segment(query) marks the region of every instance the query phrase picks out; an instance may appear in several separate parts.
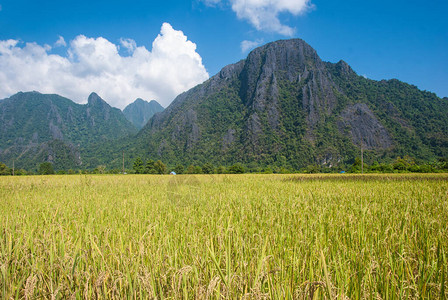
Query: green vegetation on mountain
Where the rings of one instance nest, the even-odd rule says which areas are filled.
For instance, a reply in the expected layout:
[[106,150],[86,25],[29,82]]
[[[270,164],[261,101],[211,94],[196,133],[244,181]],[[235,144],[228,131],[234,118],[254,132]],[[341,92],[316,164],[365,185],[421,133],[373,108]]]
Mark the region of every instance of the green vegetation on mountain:
[[139,155],[161,160],[171,165],[202,165],[209,162],[215,165],[231,165],[238,162],[251,166],[298,169],[311,165],[329,168],[352,165],[363,147],[366,162],[391,162],[398,156],[408,155],[422,162],[434,161],[439,158],[448,156],[448,100],[438,98],[435,94],[419,90],[414,86],[396,80],[376,81],[359,76],[343,60],[335,64],[321,61],[314,49],[300,39],[274,42],[256,49],[250,53],[247,59],[226,67],[209,80],[178,96],[166,110],[154,116],[137,136],[132,144],[143,148]]
[[[80,105],[58,95],[45,95],[34,92],[17,94],[0,102],[0,160],[10,168],[15,160],[17,168],[36,171],[42,162],[51,162],[56,171],[64,169],[107,169],[122,170],[123,160],[126,168],[131,170],[137,157],[154,162],[159,160],[180,173],[211,173],[211,166],[217,166],[214,172],[229,172],[230,167],[240,164],[243,170],[269,173],[302,170],[309,172],[346,170],[353,171],[362,149],[366,164],[386,173],[399,157],[410,157],[416,162],[408,167],[430,165],[439,170],[437,161],[448,157],[448,100],[394,79],[377,81],[358,76],[344,60],[337,63],[323,62],[312,48],[301,39],[276,41],[253,50],[246,59],[226,67],[207,81],[178,96],[165,110],[155,101],[148,102],[138,99],[122,112],[111,107],[94,93],[89,97],[88,104]],[[144,164],[141,173],[156,172]],[[241,172],[239,167],[230,172]],[[145,125],[138,133],[136,128]]]
[[127,120],[119,109],[110,107],[107,103],[94,93],[89,96],[87,104],[83,105],[77,104],[66,98],[56,95],[48,95],[34,92],[20,93],[0,102],[0,161],[7,162],[10,166],[14,159],[17,167],[33,170],[37,169],[41,162],[51,162],[56,170],[61,169],[95,167],[90,160],[84,160],[85,154],[88,158],[91,147],[99,147],[106,142],[128,136],[137,132],[136,128]]

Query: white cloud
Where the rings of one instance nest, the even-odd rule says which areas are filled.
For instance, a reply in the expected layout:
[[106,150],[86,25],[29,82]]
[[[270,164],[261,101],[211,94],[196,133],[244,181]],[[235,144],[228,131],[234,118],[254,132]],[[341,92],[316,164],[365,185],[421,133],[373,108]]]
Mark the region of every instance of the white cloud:
[[215,6],[221,2],[221,0],[203,0],[204,3],[208,6],[213,6],[211,7]]
[[287,36],[293,36],[295,29],[289,26],[282,24],[279,18],[279,14],[284,13],[289,13],[295,16],[305,12],[313,7],[310,0],[201,0],[207,5],[215,5],[221,2],[230,2],[232,9],[237,15],[238,19],[246,20],[258,30],[269,32],[275,32]]
[[125,48],[127,49],[129,53],[133,53],[137,46],[135,41],[131,39],[127,39],[121,38],[120,40],[120,44]]
[[258,40],[254,41],[245,40],[240,43],[242,53],[244,53],[248,51],[249,50],[251,50],[258,46],[262,44],[263,42],[262,40]]
[[66,41],[65,40],[62,36],[59,36],[58,40],[55,42],[54,47],[66,47],[67,45]]
[[151,52],[142,46],[137,46],[134,40],[126,39],[121,39],[120,44],[129,51],[129,56],[120,56],[119,51],[119,46],[102,37],[96,38],[90,38],[80,35],[70,42],[66,57],[50,53],[51,48],[47,45],[42,46],[35,43],[29,43],[23,44],[16,40],[10,40],[0,41],[0,98],[7,97],[19,91],[37,90],[43,93],[57,93],[80,103],[85,103],[89,94],[94,91],[113,106],[123,108],[138,97],[149,100],[154,98],[165,107],[180,93],[208,79],[209,75],[202,63],[202,58],[196,51],[196,44],[189,41],[182,31],[174,30],[169,23],[164,23],[158,36],[153,42]]

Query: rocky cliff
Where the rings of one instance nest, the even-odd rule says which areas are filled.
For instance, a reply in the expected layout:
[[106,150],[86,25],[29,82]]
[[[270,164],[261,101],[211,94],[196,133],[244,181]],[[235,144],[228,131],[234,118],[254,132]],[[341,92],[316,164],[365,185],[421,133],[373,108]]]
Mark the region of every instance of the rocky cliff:
[[410,155],[423,160],[430,160],[448,154],[446,142],[448,131],[448,107],[446,99],[441,99],[432,93],[420,91],[415,87],[395,80],[385,81],[372,81],[357,75],[346,62],[330,63],[322,61],[314,49],[301,39],[274,42],[253,50],[245,60],[226,67],[207,81],[178,96],[165,111],[153,117],[138,135],[147,156],[161,159],[167,162],[184,164],[212,162],[216,164],[230,164],[238,161],[250,164],[286,166],[298,168],[311,164],[330,166],[352,162],[359,152],[361,144],[366,151],[367,159],[378,161],[400,155]]

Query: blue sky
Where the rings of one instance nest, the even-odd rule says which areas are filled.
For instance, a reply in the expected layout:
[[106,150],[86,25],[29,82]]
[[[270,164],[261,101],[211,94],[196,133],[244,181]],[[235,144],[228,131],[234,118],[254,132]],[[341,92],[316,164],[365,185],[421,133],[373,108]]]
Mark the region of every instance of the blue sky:
[[[215,74],[223,67],[246,57],[250,49],[242,49],[243,41],[249,46],[287,38],[302,38],[312,46],[324,61],[336,62],[343,58],[359,74],[375,80],[397,78],[443,97],[448,95],[448,0],[413,1],[386,1],[270,0],[238,0],[146,1],[140,0],[118,1],[58,1],[0,0],[0,40],[4,43],[0,55],[0,99],[20,90],[36,90],[59,93],[79,102],[85,101],[89,89],[93,89],[114,105],[121,108],[138,96],[146,99],[155,98],[165,106],[179,93]],[[150,74],[144,70],[138,71],[138,81],[124,58],[133,56],[138,46],[148,50],[131,62],[134,68],[144,67],[161,70]],[[108,64],[95,65],[102,50],[108,53],[105,57],[120,67],[113,69]],[[89,58],[85,56],[91,45],[99,56]],[[127,77],[134,76],[127,85],[119,86]],[[117,84],[111,89],[106,82],[108,78]],[[154,50],[153,43],[158,35],[162,37]],[[78,87],[66,87],[75,80]],[[159,74],[164,75],[159,82],[154,82]],[[170,24],[161,33],[161,28],[164,23]],[[118,56],[113,51],[113,45],[117,46]],[[33,68],[25,64],[32,59]],[[15,44],[5,44],[9,40],[15,40]],[[90,78],[87,85],[82,77]],[[27,48],[25,43],[36,43]],[[37,80],[29,74],[37,74]],[[185,70],[194,70],[190,73],[185,74]],[[43,80],[48,73],[49,80]],[[46,56],[42,61],[39,55]],[[58,80],[64,77],[66,82]]]

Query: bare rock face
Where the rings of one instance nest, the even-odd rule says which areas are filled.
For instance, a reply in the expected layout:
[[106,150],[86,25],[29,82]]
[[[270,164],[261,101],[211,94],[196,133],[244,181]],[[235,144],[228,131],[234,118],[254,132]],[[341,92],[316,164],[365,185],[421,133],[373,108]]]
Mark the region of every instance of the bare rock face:
[[323,70],[312,71],[309,81],[302,89],[302,105],[307,114],[307,120],[311,130],[315,128],[321,116],[327,116],[331,114],[337,102],[336,96],[334,95],[333,88],[335,85]]
[[[256,49],[249,54],[241,74],[241,85],[240,94],[244,102],[260,115],[264,113],[268,116],[268,126],[277,132],[281,121],[281,111],[279,107],[279,82],[290,82],[301,95],[301,104],[306,114],[306,119],[309,126],[308,131],[309,138],[313,139],[312,132],[321,118],[332,113],[337,103],[336,97],[333,90],[338,88],[332,80],[331,76],[314,49],[302,40],[297,39],[274,42]],[[348,69],[348,65],[341,68]]]
[[185,119],[183,121],[183,125],[186,130],[187,128],[187,132],[189,132],[187,140],[187,144],[186,144],[188,149],[191,149],[199,138],[200,136],[199,128],[197,124],[197,114],[193,109],[189,109],[185,115]]
[[53,124],[53,121],[50,121],[49,128],[50,131],[53,139],[58,139],[63,140],[64,136],[63,136],[62,132],[58,126]]
[[222,150],[227,150],[235,140],[235,136],[236,132],[235,129],[228,129],[227,133],[224,136],[222,140]]
[[[190,108],[186,111],[184,111],[178,115],[175,119],[176,124],[170,136],[171,140],[182,145],[186,150],[193,148],[196,143],[200,138],[200,129],[198,125],[198,121],[197,114],[195,110]],[[165,138],[163,147],[158,147],[161,149],[167,146],[167,142]],[[158,115],[156,115],[153,121],[158,122]]]
[[[225,67],[209,80],[178,96],[166,110],[155,116],[140,134],[158,135],[162,133],[158,142],[156,137],[148,137],[152,140],[149,149],[160,149],[175,145],[175,149],[194,153],[204,136],[210,137],[210,132],[221,132],[215,136],[221,146],[215,152],[239,148],[253,157],[265,157],[282,151],[292,145],[276,142],[302,132],[299,139],[304,139],[312,145],[316,144],[316,129],[335,113],[338,103],[336,92],[341,93],[341,89],[334,80],[327,63],[323,62],[312,47],[302,40],[295,39],[274,42],[253,50],[245,60]],[[365,133],[366,146],[374,148],[388,148],[391,144],[391,140],[384,127],[380,126],[373,114],[367,107],[358,108],[367,114],[368,118],[359,120],[352,116],[351,110],[344,113],[345,119],[340,128],[349,126],[355,137],[353,142],[357,143],[357,137]],[[204,105],[211,108],[216,98],[228,97],[236,90],[239,104],[244,105],[244,114],[240,119],[239,124],[225,124],[223,130],[216,130],[206,117],[214,118],[215,111],[204,110]],[[284,119],[286,115],[293,118],[282,103],[284,97],[288,97],[289,107],[295,108],[301,111],[292,127],[285,128]],[[347,63],[341,61],[333,66],[338,76],[346,78],[356,75]],[[324,165],[341,158],[338,151],[334,150],[331,155],[323,156]],[[374,129],[376,133],[366,133]],[[324,153],[330,153],[327,148]],[[371,121],[366,125],[366,120]]]
[[[421,106],[428,107],[424,115],[434,115],[430,107],[419,99],[429,99],[434,103],[441,100],[397,81],[378,82],[358,76],[347,63],[341,60],[337,63],[323,62],[312,47],[299,38],[270,43],[253,50],[246,59],[223,68],[219,73],[203,83],[178,96],[164,111],[154,116],[137,136],[147,142],[145,150],[149,156],[157,156],[164,161],[188,164],[210,162],[217,164],[227,164],[231,162],[239,162],[282,165],[285,160],[296,169],[313,164],[331,167],[340,164],[351,164],[361,145],[376,154],[387,155],[395,150],[399,151],[415,142],[420,143],[415,152],[424,155],[432,151],[422,143],[432,137],[425,132],[434,128],[442,128],[439,135],[443,135],[443,126],[433,126],[432,121],[414,122],[406,111]],[[429,124],[420,132],[414,129],[423,124]]]
[[365,103],[358,103],[348,106],[341,114],[341,120],[338,124],[339,130],[343,133],[349,133],[354,144],[357,145],[362,145],[364,149],[388,149],[394,144],[389,134],[383,125],[378,120],[373,113]]

